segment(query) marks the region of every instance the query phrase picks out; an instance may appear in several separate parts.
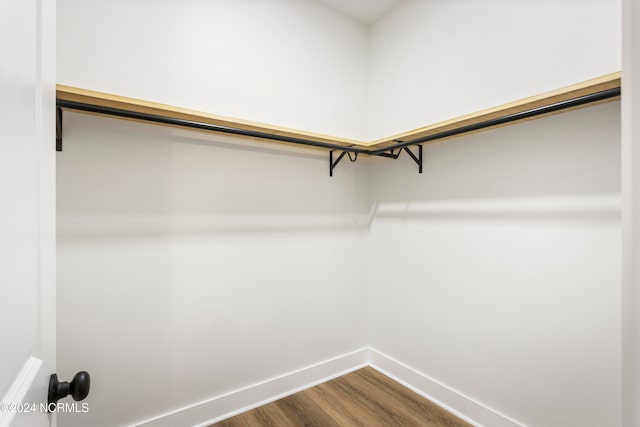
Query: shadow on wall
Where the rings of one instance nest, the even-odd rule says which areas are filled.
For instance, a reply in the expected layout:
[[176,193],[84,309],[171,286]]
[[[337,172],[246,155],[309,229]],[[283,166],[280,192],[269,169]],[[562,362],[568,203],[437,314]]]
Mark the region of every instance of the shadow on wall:
[[420,202],[375,204],[371,214],[370,222],[375,218],[400,218],[404,220],[456,220],[545,221],[614,221],[620,219],[620,197],[616,195],[600,195],[602,196],[584,197],[519,198],[488,200],[462,200],[439,202]]
[[417,174],[410,159],[404,155],[395,161],[375,158],[372,162],[371,178],[373,191],[372,199],[381,204],[473,200],[475,207],[480,200],[506,200],[558,198],[572,197],[617,196],[620,192],[620,155],[619,102],[611,102],[545,118],[513,125],[424,146],[424,171],[422,175]]
[[146,235],[172,233],[232,232],[236,233],[285,232],[311,230],[324,231],[366,228],[367,208],[366,158],[359,159],[358,164],[340,164],[333,178],[328,175],[328,151],[234,138],[227,136],[72,113],[65,115],[64,151],[58,154],[58,230],[66,239],[100,235]]
[[[375,217],[423,218],[538,219],[609,219],[619,216],[620,168],[619,127],[610,125],[619,121],[619,101],[424,146],[424,174],[417,174],[412,162],[405,153],[397,160],[362,156],[356,164],[341,165],[333,179],[327,176],[327,152],[261,142],[257,143],[204,133],[69,113],[66,120],[65,151],[59,154],[59,231],[67,238],[100,235],[150,235],[160,233],[255,232],[354,229],[366,231]],[[371,164],[370,182],[366,168]]]
[[68,427],[132,425],[133,420],[149,419],[365,346],[363,229],[366,217],[366,171],[363,165],[341,164],[333,179],[329,177],[327,151],[302,150],[278,145],[240,141],[204,133],[70,113],[65,115],[64,151],[58,154],[57,326],[58,370],[61,377],[71,376],[80,367],[90,372],[93,380],[89,414],[59,414],[59,424]]

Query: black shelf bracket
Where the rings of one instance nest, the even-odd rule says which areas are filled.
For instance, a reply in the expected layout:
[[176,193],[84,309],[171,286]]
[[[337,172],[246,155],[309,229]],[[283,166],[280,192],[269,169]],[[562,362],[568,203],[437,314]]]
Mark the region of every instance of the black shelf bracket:
[[62,128],[63,130],[63,113],[62,108],[56,106],[56,151],[60,152],[63,151]]
[[[422,175],[423,167],[423,149],[422,145],[417,145],[417,156],[409,147],[411,146],[403,146],[399,148],[392,148],[388,149],[387,148],[388,152],[382,152],[372,153],[373,155],[395,159],[397,159],[404,150],[414,161],[418,166],[418,173]],[[398,144],[402,143],[402,141],[396,141]]]
[[334,156],[334,151],[337,151],[332,149],[329,153],[330,178],[331,176],[332,178],[334,168],[338,165],[345,155],[345,154],[348,155],[349,159],[352,163],[356,161],[358,156],[358,152],[355,152],[353,158],[350,151],[342,151],[335,161],[333,160]]

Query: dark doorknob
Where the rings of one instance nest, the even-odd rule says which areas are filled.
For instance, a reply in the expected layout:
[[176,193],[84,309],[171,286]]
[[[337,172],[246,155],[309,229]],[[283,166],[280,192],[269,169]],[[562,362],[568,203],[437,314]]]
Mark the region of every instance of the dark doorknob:
[[49,408],[53,404],[55,405],[59,400],[69,395],[76,401],[80,401],[84,399],[88,396],[90,389],[90,375],[85,371],[81,371],[76,374],[71,382],[59,382],[56,374],[52,374],[50,378],[48,397]]

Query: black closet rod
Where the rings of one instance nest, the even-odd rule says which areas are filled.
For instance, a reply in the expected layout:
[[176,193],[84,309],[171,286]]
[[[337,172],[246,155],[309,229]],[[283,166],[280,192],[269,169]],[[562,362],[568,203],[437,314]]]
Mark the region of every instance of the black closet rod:
[[183,119],[132,111],[97,105],[58,99],[56,104],[60,108],[83,111],[133,119],[191,128],[278,141],[310,146],[334,150],[372,155],[385,155],[390,150],[433,141],[507,123],[525,119],[616,97],[621,94],[621,89],[618,87],[562,101],[552,104],[484,121],[466,126],[406,141],[397,141],[397,144],[378,149],[371,149],[340,145],[262,132],[217,125]]
[[492,119],[450,130],[406,141],[398,141],[396,145],[390,146],[384,148],[372,150],[366,154],[376,155],[380,155],[392,149],[400,148],[432,141],[499,125],[554,112],[616,97],[621,95],[621,89],[618,87],[562,101],[552,104],[516,113]]
[[353,147],[279,135],[262,132],[217,125],[183,119],[126,110],[103,106],[83,103],[65,100],[57,100],[57,107],[65,109],[77,110],[101,114],[178,126],[244,136],[278,141],[329,149],[358,153],[369,154],[369,149]]

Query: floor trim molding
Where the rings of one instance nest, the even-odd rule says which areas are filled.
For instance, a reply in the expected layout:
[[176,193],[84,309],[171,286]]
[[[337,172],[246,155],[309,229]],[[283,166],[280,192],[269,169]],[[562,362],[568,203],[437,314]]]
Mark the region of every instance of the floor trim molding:
[[201,427],[205,427],[236,415],[282,398],[362,368],[368,365],[369,355],[369,348],[364,348],[329,359],[298,370],[294,371],[229,392],[198,403],[174,410],[150,419],[134,423],[133,427],[173,427],[177,425]]
[[453,414],[478,427],[488,426],[493,427],[524,427],[524,425],[493,409],[373,348],[367,347],[345,354],[223,394],[133,424],[133,427],[173,427],[177,425],[204,427],[312,387],[364,367],[369,366],[437,404]]
[[456,390],[424,374],[375,349],[370,349],[370,366],[387,376],[437,404],[451,413],[478,427],[524,427],[524,425]]

